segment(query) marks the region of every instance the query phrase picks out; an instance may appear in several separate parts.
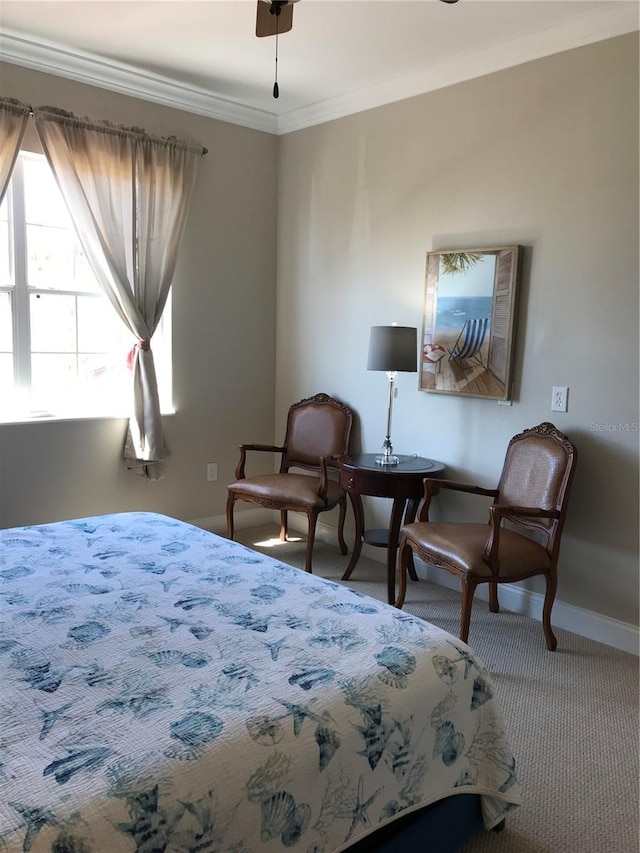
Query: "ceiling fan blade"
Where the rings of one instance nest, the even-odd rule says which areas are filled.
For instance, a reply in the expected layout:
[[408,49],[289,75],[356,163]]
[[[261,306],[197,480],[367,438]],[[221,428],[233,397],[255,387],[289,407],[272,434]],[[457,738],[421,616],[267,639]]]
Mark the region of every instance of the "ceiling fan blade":
[[[273,2],[265,2],[265,0],[257,0],[256,31],[256,36],[260,37],[273,36],[277,33],[281,34],[292,29],[293,9],[292,3],[286,3],[276,0]],[[272,13],[271,9],[279,5],[279,14]]]

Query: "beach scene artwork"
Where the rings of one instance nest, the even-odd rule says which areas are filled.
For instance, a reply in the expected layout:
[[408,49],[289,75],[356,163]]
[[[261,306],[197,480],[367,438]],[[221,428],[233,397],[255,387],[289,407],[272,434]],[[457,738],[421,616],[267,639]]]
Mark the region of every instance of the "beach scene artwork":
[[428,252],[427,256],[420,381],[420,390],[510,400],[510,374],[515,302],[519,265],[519,246],[500,248]]

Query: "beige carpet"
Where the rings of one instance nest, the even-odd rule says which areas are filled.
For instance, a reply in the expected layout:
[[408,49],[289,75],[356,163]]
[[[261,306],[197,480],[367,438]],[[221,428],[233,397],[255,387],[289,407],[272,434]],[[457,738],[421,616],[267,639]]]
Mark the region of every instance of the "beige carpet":
[[[554,628],[559,646],[553,654],[547,651],[540,622],[505,611],[492,615],[483,601],[474,601],[469,644],[492,673],[516,758],[524,805],[509,817],[503,833],[486,833],[464,847],[461,853],[639,853],[639,716],[638,657]],[[423,582],[410,583],[404,609],[458,636],[460,598],[454,591]],[[292,565],[304,565],[305,541],[279,543],[277,526],[238,531],[238,538],[245,544]],[[348,585],[375,598],[386,600],[385,569],[381,563],[362,557]],[[314,574],[338,581],[349,559],[341,556],[337,548],[317,541],[314,556]],[[272,547],[257,544],[272,539]]]

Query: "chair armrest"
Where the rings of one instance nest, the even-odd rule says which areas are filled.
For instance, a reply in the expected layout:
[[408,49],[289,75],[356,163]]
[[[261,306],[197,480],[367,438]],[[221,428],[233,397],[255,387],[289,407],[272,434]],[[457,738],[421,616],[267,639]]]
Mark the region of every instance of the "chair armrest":
[[528,507],[501,505],[495,505],[490,508],[490,513],[500,519],[506,516],[520,516],[536,518],[545,518],[556,519],[560,517],[560,512],[557,510],[545,510],[538,507]]
[[325,456],[320,456],[319,460],[320,466],[320,479],[318,487],[318,494],[326,505],[327,498],[328,478],[327,462]]
[[467,493],[496,498],[499,494],[497,489],[487,489],[479,486],[441,479],[435,478],[424,478],[423,482],[424,490],[424,495],[418,508],[417,515],[419,521],[428,521],[428,513],[432,497],[442,488]]
[[260,444],[243,444],[239,446],[240,454],[240,458],[235,471],[235,476],[236,480],[245,479],[245,467],[247,451],[257,451],[276,452],[283,453],[286,449],[286,447]]
[[498,559],[501,524],[503,517],[518,516],[536,518],[559,518],[561,513],[557,510],[546,510],[536,507],[527,507],[503,505],[494,505],[489,508],[490,515],[489,522],[490,531],[484,548],[483,555],[494,575],[499,573]]
[[443,488],[468,493],[491,497],[497,497],[499,493],[497,489],[487,489],[476,485],[461,483],[454,481],[431,478],[425,478],[425,488],[428,483],[437,484],[438,488]]

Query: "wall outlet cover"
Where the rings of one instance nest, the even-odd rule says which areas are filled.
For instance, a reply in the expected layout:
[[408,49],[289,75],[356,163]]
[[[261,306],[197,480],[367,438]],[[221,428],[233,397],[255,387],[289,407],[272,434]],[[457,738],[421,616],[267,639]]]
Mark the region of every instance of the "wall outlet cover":
[[568,387],[564,386],[554,386],[552,390],[552,396],[551,411],[558,412],[567,412],[568,406]]

